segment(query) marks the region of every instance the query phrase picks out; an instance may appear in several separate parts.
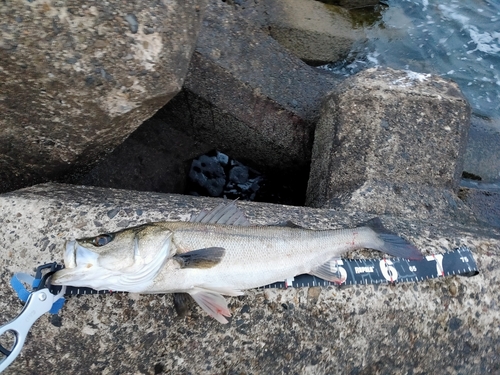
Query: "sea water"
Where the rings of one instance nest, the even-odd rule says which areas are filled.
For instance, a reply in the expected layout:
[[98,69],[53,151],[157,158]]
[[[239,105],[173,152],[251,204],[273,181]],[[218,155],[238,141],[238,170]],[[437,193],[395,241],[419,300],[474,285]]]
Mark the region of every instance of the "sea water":
[[[456,81],[473,109],[473,127],[476,123],[483,131],[492,131],[500,136],[500,0],[387,0],[381,9],[379,20],[366,27],[367,40],[354,46],[348,58],[343,61],[324,67],[337,74],[348,76],[372,66],[386,66],[398,69],[406,69],[417,72],[434,74]],[[487,172],[493,180],[496,172]],[[496,155],[500,155],[500,143],[497,147]]]
[[500,118],[500,1],[476,0],[449,0],[439,1],[417,0],[413,1],[389,0],[387,8],[381,11],[380,20],[366,29],[368,40],[355,46],[350,55],[343,63],[329,66],[337,74],[350,75],[368,67],[379,65],[425,73],[431,73],[449,78],[458,83],[471,105],[475,114],[487,117]]

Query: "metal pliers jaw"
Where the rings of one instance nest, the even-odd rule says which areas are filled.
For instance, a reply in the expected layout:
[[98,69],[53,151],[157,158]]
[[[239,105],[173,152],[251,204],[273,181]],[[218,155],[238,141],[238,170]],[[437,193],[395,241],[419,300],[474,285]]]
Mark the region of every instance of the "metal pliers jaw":
[[[26,274],[17,274],[18,278],[26,283],[35,284],[39,281],[38,286],[30,294],[21,313],[12,321],[0,327],[0,338],[10,332],[14,337],[14,344],[8,349],[0,344],[0,352],[4,357],[0,362],[0,373],[4,370],[14,361],[21,351],[29,331],[37,319],[47,312],[51,310],[55,302],[64,296],[66,287],[63,287],[59,293],[55,295],[50,292],[49,288],[45,286],[47,278],[56,271],[51,271],[40,279],[36,278]],[[38,269],[37,276],[40,273]]]

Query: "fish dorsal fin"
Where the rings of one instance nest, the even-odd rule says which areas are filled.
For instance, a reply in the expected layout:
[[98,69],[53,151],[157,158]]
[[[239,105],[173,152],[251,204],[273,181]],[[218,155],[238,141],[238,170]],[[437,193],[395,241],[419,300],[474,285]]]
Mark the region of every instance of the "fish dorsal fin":
[[344,282],[343,276],[340,271],[333,263],[341,258],[333,258],[328,261],[313,269],[308,273],[328,281],[340,284]]
[[211,247],[209,248],[199,249],[176,255],[172,258],[179,262],[181,268],[211,268],[218,264],[223,258],[225,254],[225,249],[221,247]]
[[239,226],[250,226],[250,223],[243,213],[236,205],[234,201],[230,203],[222,203],[210,211],[203,210],[197,215],[193,215],[189,222],[196,222],[208,224],[238,225]]
[[308,229],[295,223],[289,220],[287,220],[285,221],[271,224],[270,226],[285,227],[289,228],[302,229]]

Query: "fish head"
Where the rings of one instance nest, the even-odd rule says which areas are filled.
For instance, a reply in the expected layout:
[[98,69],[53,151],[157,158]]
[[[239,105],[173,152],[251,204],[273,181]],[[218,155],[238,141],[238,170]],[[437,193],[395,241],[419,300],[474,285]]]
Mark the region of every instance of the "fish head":
[[157,223],[151,223],[113,233],[101,234],[97,236],[68,241],[65,248],[64,257],[65,268],[55,273],[51,279],[53,285],[68,285],[78,287],[88,287],[98,290],[108,290],[138,292],[143,290],[147,284],[151,283],[167,260],[171,255],[172,248],[171,243],[172,232]]

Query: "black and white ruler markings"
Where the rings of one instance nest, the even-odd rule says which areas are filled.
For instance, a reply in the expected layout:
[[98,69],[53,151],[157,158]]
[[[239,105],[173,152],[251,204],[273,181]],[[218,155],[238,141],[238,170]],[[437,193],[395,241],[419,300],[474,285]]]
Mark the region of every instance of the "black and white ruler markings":
[[411,260],[399,258],[369,259],[347,259],[331,260],[330,265],[330,270],[338,275],[339,279],[344,281],[340,284],[327,281],[311,275],[300,275],[282,282],[276,282],[263,288],[271,288],[303,287],[337,285],[353,285],[407,282],[414,282],[451,275],[472,276],[479,274],[476,263],[469,248],[462,246],[452,251],[441,254],[426,255],[423,260]]

